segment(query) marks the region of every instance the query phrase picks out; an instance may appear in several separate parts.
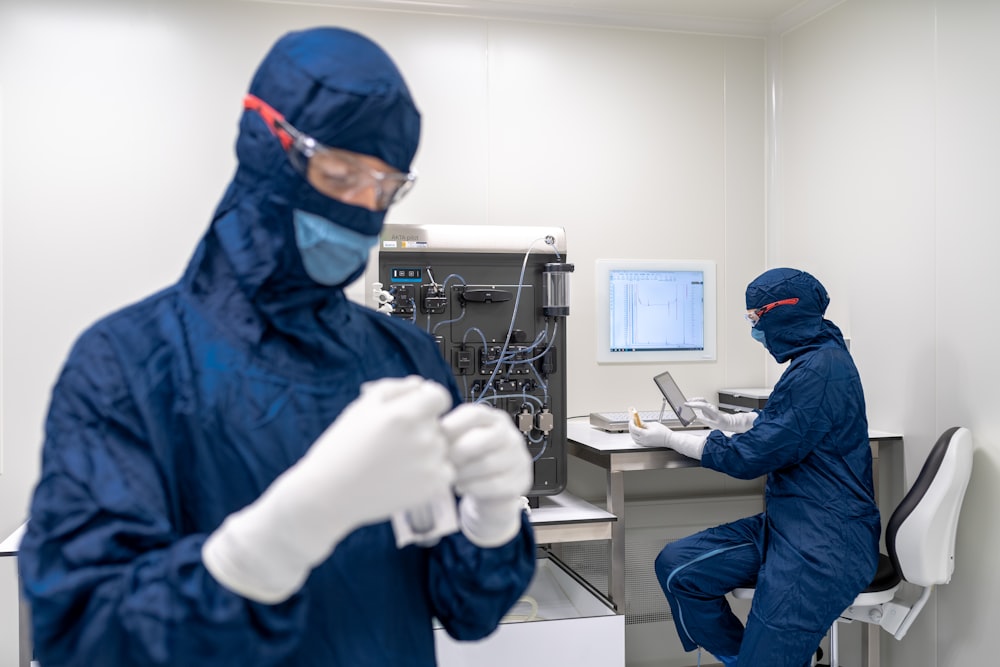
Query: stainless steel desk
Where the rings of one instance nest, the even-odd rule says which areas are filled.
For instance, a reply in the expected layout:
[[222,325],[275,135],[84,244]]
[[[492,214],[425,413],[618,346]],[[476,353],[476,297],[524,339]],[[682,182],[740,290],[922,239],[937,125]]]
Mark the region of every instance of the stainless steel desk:
[[[625,554],[625,502],[624,473],[628,471],[700,467],[700,462],[682,455],[666,447],[642,447],[635,444],[628,433],[608,433],[590,426],[588,418],[583,417],[567,421],[568,454],[604,469],[607,476],[606,487],[607,509],[619,519],[611,525],[611,559],[609,577],[609,595],[619,614],[624,612],[625,588],[624,574]],[[879,445],[902,442],[902,435],[871,430],[869,434],[873,455],[876,499],[879,495],[879,478],[886,473],[878,468]],[[878,654],[878,632],[869,644],[869,650],[874,644],[874,653]]]
[[606,511],[568,493],[564,492],[556,495],[539,497],[539,508],[532,509],[530,518],[535,534],[536,542],[540,544],[612,539],[613,526],[618,522],[617,516],[610,511]]
[[[32,655],[30,635],[30,613],[29,608],[21,593],[20,586],[18,584],[19,608],[19,616],[18,620],[19,630],[19,656],[18,667],[29,667],[32,663]],[[0,542],[0,557],[16,557],[22,536],[28,523],[24,523]]]

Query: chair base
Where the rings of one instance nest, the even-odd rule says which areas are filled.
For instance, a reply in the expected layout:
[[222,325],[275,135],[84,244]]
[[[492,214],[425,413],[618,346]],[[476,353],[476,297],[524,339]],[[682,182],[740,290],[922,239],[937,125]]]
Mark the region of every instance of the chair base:
[[[892,598],[895,591],[899,588],[898,584],[888,591],[867,591],[860,594],[855,600],[855,604],[850,607],[834,622],[829,631],[830,663],[822,665],[817,662],[822,658],[822,652],[818,650],[818,654],[813,661],[814,667],[840,667],[839,648],[839,623],[857,620],[862,622],[862,648],[861,667],[878,667],[880,663],[880,629],[879,622],[887,615],[894,615],[893,610],[887,613],[882,610],[893,606]],[[730,592],[735,599],[749,600],[754,597],[755,588],[737,588]],[[886,602],[862,605],[858,602],[884,599]],[[907,610],[903,610],[902,616],[905,617]]]

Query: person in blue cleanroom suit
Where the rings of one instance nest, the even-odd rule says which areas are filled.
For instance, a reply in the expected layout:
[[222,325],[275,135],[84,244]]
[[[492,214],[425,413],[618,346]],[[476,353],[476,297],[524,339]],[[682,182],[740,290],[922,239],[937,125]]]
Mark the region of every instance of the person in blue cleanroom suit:
[[[665,546],[655,561],[655,572],[669,602],[682,644],[688,652],[702,646],[729,667],[801,667],[808,664],[833,621],[871,581],[877,568],[880,520],[873,493],[872,463],[863,393],[859,375],[838,327],[823,317],[830,298],[814,276],[802,271],[782,267],[765,272],[746,287],[746,304],[753,334],[779,363],[790,362],[760,412],[727,415],[703,399],[688,401],[706,424],[714,428],[707,437],[673,431],[656,423],[630,430],[638,444],[666,446],[701,461],[703,466],[744,480],[766,475],[765,513],[703,531]],[[724,595],[736,587],[757,586],[746,629],[734,615]]]
[[[520,503],[531,482],[531,462],[520,434],[505,414],[483,405],[461,405],[454,379],[429,336],[411,325],[348,302],[342,288],[360,275],[388,207],[414,182],[408,171],[417,148],[420,117],[397,67],[379,47],[357,33],[330,28],[289,33],[275,44],[253,77],[237,141],[238,169],[187,269],[177,284],[99,321],[77,340],[54,388],[47,420],[42,468],[19,558],[24,591],[31,608],[36,656],[44,667],[160,665],[374,667],[435,665],[433,617],[457,640],[476,639],[490,634],[528,585],[535,567],[534,536]],[[443,497],[457,504],[458,530],[432,544],[397,546],[390,516]]]

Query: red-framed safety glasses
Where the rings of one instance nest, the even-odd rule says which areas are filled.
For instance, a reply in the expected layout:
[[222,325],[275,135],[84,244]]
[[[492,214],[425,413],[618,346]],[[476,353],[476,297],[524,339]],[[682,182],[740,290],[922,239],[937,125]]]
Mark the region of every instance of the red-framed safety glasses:
[[767,304],[759,308],[748,311],[745,316],[748,321],[755,327],[762,315],[777,307],[785,305],[794,305],[799,302],[799,298],[788,298]]

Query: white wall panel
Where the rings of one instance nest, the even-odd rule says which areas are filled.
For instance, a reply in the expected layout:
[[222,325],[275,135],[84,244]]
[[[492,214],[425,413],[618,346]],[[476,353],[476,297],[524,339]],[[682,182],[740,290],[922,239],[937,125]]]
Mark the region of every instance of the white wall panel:
[[[829,290],[832,299],[828,314],[852,339],[852,350],[863,377],[874,427],[898,431],[908,418],[929,417],[932,396],[923,389],[932,385],[933,329],[918,325],[917,314],[929,305],[928,290],[934,282],[934,199],[933,6],[930,0],[894,3],[907,9],[898,17],[889,10],[892,3],[847,3],[783,38],[782,114],[779,135],[783,195],[781,227],[771,231],[776,243],[771,263],[793,265],[813,272]],[[884,342],[896,335],[893,354],[885,355]],[[930,435],[933,424],[924,423],[918,433]]]
[[766,144],[763,140],[766,124],[766,45],[750,42],[729,41],[725,48],[725,224],[722,230],[712,227],[712,242],[722,251],[724,271],[718,276],[718,296],[721,374],[716,386],[722,388],[764,386],[760,361],[769,357],[757,342],[751,338],[745,316],[745,287],[766,269],[766,220],[760,213],[766,210]]
[[935,320],[937,383],[935,400],[938,430],[960,423],[972,429],[976,443],[973,476],[963,510],[953,581],[938,593],[937,631],[938,635],[937,666],[988,664],[996,660],[995,631],[1000,625],[1000,608],[995,597],[1000,587],[995,555],[1000,549],[1000,533],[997,509],[1000,505],[1000,384],[997,380],[1000,358],[995,340],[1000,329],[1000,315],[995,296],[1000,286],[997,248],[1000,241],[1000,202],[995,194],[1000,178],[1000,127],[995,120],[1000,116],[1000,43],[996,38],[1000,20],[1000,4],[975,0],[937,0],[937,69],[936,216],[937,278],[935,286],[936,316]]
[[883,639],[883,663],[889,667],[918,664],[933,667],[994,662],[990,630],[1000,621],[991,592],[1000,589],[1000,578],[989,562],[998,545],[995,514],[1000,484],[996,370],[998,366],[993,341],[1000,319],[988,296],[995,292],[999,207],[994,196],[1000,135],[993,120],[1000,112],[1000,91],[995,74],[1000,63],[996,34],[1000,13],[990,2],[937,0],[850,0],[782,38],[783,96],[779,134],[782,180],[781,221],[771,232],[773,260],[814,268],[832,293],[831,318],[846,325],[865,386],[872,427],[904,432],[907,483],[911,483],[939,432],[958,423],[972,428],[977,445],[974,475],[960,525],[955,577],[928,606],[903,642]]

